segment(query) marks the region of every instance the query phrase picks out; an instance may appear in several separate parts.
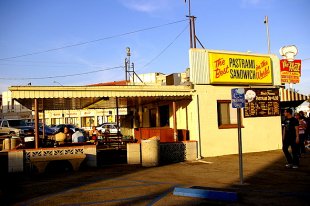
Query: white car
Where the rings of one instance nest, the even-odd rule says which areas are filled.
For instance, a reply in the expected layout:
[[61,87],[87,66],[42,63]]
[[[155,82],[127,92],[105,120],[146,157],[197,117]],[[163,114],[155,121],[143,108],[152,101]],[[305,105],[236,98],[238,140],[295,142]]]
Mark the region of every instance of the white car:
[[97,129],[97,130],[102,132],[103,134],[106,130],[110,130],[108,131],[112,134],[118,134],[116,133],[120,132],[120,128],[118,128],[116,123],[104,123],[95,128]]

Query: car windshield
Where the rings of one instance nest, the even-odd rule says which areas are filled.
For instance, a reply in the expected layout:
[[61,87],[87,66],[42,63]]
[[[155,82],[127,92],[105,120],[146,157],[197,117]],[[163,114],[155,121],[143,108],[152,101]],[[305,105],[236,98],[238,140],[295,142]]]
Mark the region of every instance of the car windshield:
[[22,120],[7,120],[9,121],[9,125],[12,127],[17,126],[27,126],[26,122]]

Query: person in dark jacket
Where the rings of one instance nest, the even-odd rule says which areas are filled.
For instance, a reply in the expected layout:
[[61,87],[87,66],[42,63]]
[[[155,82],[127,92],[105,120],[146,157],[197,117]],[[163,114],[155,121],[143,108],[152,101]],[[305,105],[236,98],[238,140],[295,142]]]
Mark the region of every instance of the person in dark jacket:
[[[287,162],[286,167],[289,168],[293,168],[295,169],[299,167],[299,156],[298,158],[299,151],[298,153],[299,145],[298,147],[299,141],[299,123],[297,119],[293,117],[292,113],[292,109],[285,109],[284,111],[285,121],[284,119],[283,135],[282,139],[283,141],[283,145],[282,149],[286,158]],[[288,150],[289,147],[291,147],[292,153],[292,155]]]

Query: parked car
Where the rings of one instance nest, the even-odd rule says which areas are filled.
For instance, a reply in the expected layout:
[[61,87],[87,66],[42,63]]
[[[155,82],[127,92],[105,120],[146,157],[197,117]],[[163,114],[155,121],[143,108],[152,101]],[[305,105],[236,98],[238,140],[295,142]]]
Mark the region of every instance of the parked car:
[[106,130],[110,130],[108,131],[112,134],[115,134],[120,133],[120,129],[117,125],[116,123],[103,123],[96,127],[97,130],[102,132],[103,134],[105,131]]
[[59,131],[64,129],[64,127],[66,127],[70,129],[71,130],[73,131],[71,132],[75,132],[76,127],[77,128],[85,135],[85,130],[81,128],[79,128],[72,124],[60,124],[53,127],[49,127],[55,131],[55,133],[58,133]]
[[19,137],[34,136],[34,132],[33,127],[27,125],[25,121],[24,120],[14,119],[2,119],[0,123],[0,135],[12,135]]
[[[46,135],[51,135],[55,133],[57,131],[55,130],[50,127],[46,125],[44,125],[45,136]],[[39,123],[39,133],[40,135],[43,134],[43,124],[41,123]],[[29,122],[25,123],[29,126],[32,126],[34,129],[35,123],[33,122]]]

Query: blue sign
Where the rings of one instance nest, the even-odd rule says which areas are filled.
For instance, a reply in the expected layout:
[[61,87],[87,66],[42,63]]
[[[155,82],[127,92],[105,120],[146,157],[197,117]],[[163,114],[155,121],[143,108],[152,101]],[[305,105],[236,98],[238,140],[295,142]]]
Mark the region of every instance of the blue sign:
[[244,108],[245,106],[245,93],[243,88],[235,88],[231,90],[231,94],[232,98],[231,103],[232,101],[232,108]]

